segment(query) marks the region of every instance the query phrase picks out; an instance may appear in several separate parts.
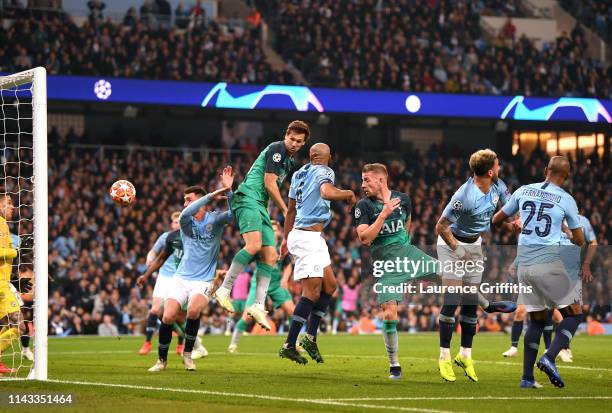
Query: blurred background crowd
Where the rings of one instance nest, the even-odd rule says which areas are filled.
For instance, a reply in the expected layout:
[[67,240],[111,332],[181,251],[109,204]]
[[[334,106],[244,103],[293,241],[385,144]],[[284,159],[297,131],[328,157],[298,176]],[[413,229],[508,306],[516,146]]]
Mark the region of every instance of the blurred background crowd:
[[[145,0],[140,8],[130,7],[121,19],[105,16],[105,2],[98,0],[88,1],[89,17],[78,26],[61,7],[61,2],[48,1],[46,11],[24,9],[19,0],[5,1],[4,16],[12,18],[10,27],[0,27],[0,41],[7,46],[0,49],[0,70],[14,72],[35,66],[45,66],[50,74],[86,75],[240,83],[308,84],[315,86],[346,88],[367,88],[477,94],[514,94],[545,96],[612,96],[612,70],[610,65],[589,56],[583,24],[590,25],[607,41],[610,37],[609,25],[612,8],[607,2],[565,0],[560,4],[576,16],[576,25],[571,31],[560,33],[556,40],[538,43],[519,33],[511,17],[527,17],[515,3],[477,0],[407,0],[393,1],[371,0],[350,1],[316,0],[304,2],[293,0],[250,0],[251,10],[240,18],[237,13],[215,18],[208,16],[200,1],[189,4],[180,2],[174,11],[167,0]],[[482,33],[480,16],[509,16],[506,22],[493,36]],[[265,53],[261,37],[263,17],[273,35],[273,50]],[[281,58],[284,64],[271,65],[272,60]]]

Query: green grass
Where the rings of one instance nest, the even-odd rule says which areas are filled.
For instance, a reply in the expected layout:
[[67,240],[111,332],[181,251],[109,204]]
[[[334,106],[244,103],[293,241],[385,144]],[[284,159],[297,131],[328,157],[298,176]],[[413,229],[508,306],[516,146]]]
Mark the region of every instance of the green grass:
[[[268,413],[319,411],[326,412],[417,411],[481,412],[485,411],[504,412],[597,412],[609,411],[612,400],[612,337],[596,337],[578,336],[572,344],[574,364],[558,364],[568,387],[561,389],[554,388],[540,372],[536,371],[536,377],[546,388],[539,390],[523,390],[518,388],[521,374],[521,351],[517,359],[505,359],[500,355],[508,346],[508,336],[485,334],[476,336],[474,355],[480,383],[472,383],[456,367],[457,383],[445,383],[440,379],[437,369],[438,339],[436,334],[400,335],[400,356],[405,377],[401,382],[387,380],[388,365],[381,336],[320,336],[320,348],[326,360],[324,364],[309,363],[305,366],[299,366],[276,356],[283,337],[244,337],[240,344],[240,354],[230,355],[225,352],[229,337],[205,337],[204,344],[211,353],[207,358],[196,361],[198,372],[187,372],[182,369],[181,359],[172,352],[169,358],[168,371],[148,374],[147,369],[155,363],[156,350],[144,357],[137,354],[143,338],[100,338],[96,337],[49,339],[49,379],[90,384],[23,381],[0,381],[0,392],[71,392],[75,394],[75,403],[68,411],[134,412],[159,411],[240,412],[258,411]],[[168,390],[98,386],[90,383],[101,383],[187,390],[192,392],[172,392]],[[66,411],[66,407],[47,407],[47,411]],[[30,408],[9,411],[34,411]]]

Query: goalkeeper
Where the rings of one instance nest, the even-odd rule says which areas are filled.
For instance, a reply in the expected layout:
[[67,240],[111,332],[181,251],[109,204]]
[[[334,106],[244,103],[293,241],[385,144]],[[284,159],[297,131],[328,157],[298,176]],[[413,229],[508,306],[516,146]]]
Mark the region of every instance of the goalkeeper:
[[[19,337],[20,309],[18,298],[11,288],[11,276],[13,259],[17,257],[18,251],[13,245],[7,221],[11,221],[13,216],[14,208],[12,198],[8,195],[4,194],[0,196],[0,354],[9,347],[11,346],[13,341]],[[14,373],[13,369],[8,368],[0,362],[0,373]],[[31,248],[31,238],[28,238],[27,245],[22,245],[22,248]],[[21,287],[17,279],[17,289],[26,287],[27,281]]]

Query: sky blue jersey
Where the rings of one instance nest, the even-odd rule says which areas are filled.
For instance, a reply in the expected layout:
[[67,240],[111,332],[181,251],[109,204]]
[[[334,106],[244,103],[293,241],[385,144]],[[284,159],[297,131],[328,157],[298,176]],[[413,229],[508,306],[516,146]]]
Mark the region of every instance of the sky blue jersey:
[[[596,238],[593,228],[588,218],[584,216],[579,214],[578,216],[580,224],[579,226],[582,228],[586,242],[589,243],[595,240]],[[571,245],[575,246],[563,231],[561,237],[561,245]]]
[[[215,210],[206,213],[203,221],[196,221],[194,216],[202,206],[206,205],[212,201],[210,194],[196,200],[182,211],[179,218],[181,235],[183,243],[183,255],[175,275],[182,278],[195,281],[210,281],[214,279],[220,246],[220,242],[224,227],[234,218],[231,210],[223,211]],[[227,197],[231,198],[232,194],[230,192]]]
[[12,233],[10,233],[11,243],[12,243],[12,247],[16,249],[20,247],[21,242],[21,238],[17,235]]
[[451,229],[454,234],[465,237],[474,237],[478,236],[482,233],[490,231],[490,222],[499,202],[504,206],[508,200],[510,193],[505,183],[500,179],[493,183],[488,193],[484,194],[476,185],[472,176],[455,192],[441,215],[451,222]]
[[[160,268],[158,272],[158,276],[172,277],[175,273],[177,269],[176,261],[173,256],[169,256]],[[168,231],[161,234],[156,241],[153,247],[154,252],[159,255],[164,249],[168,234],[172,231]]]
[[306,228],[318,223],[324,222],[325,227],[331,220],[330,201],[322,199],[320,192],[320,186],[325,183],[330,183],[333,185],[335,181],[335,175],[332,169],[324,165],[315,165],[308,163],[294,173],[289,192],[289,198],[294,199],[296,203],[296,215],[294,228]]
[[575,229],[581,227],[576,203],[571,195],[561,188],[549,182],[541,182],[520,187],[512,196],[508,202],[503,208],[504,214],[511,216],[519,212],[522,225],[522,230],[518,240],[517,258],[519,265],[528,265],[549,263],[560,259],[560,249],[563,219],[567,219],[569,229]]

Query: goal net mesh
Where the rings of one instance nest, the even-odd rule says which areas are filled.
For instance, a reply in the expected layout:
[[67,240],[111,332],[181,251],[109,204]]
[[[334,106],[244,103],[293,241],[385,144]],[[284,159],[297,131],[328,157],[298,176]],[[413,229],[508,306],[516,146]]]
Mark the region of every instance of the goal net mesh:
[[35,302],[34,298],[33,247],[34,223],[33,216],[34,151],[33,138],[33,75],[29,72],[0,78],[0,209],[0,363],[0,378],[24,378],[32,376],[33,368],[33,318]]

